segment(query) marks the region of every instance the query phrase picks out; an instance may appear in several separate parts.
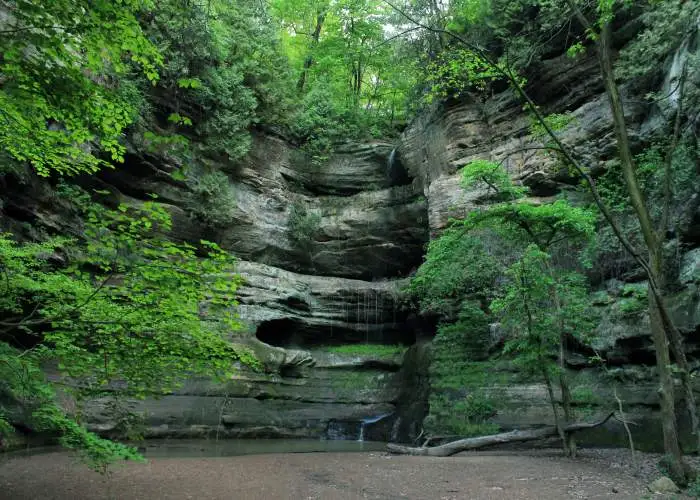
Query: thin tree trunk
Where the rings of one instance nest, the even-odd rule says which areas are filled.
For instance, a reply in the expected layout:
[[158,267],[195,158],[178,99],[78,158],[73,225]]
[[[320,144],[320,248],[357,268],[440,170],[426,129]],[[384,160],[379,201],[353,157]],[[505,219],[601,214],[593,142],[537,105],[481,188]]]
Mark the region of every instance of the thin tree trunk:
[[[550,376],[547,370],[547,361],[542,354],[544,338],[540,337],[540,348],[538,356],[541,369],[541,374],[547,390],[548,396],[553,413],[555,428],[561,439],[564,450],[566,453],[566,434],[562,427],[557,406],[557,402],[554,393]],[[526,328],[528,337],[532,339],[534,335],[534,330],[532,313],[530,307],[528,294],[523,291],[526,290],[527,283],[524,279],[525,270],[523,262],[521,260],[521,269],[520,288],[522,292],[522,298],[527,318]]]
[[623,400],[619,397],[617,389],[617,385],[615,385],[614,390],[614,397],[618,405],[618,411],[620,415],[619,419],[623,425],[627,435],[630,448],[632,464],[634,469],[635,473],[639,472],[633,436],[623,408]]
[[[685,477],[680,446],[678,442],[675,415],[674,388],[671,370],[668,341],[670,340],[675,352],[681,363],[687,365],[682,345],[680,333],[673,323],[664,302],[663,287],[663,255],[662,242],[655,230],[636,175],[636,169],[627,132],[622,101],[615,79],[611,53],[611,29],[609,23],[602,27],[599,42],[599,54],[602,77],[609,99],[623,174],[632,206],[638,219],[643,238],[649,252],[650,282],[649,299],[650,326],[656,354],[661,386],[660,398],[665,448],[665,452],[673,458],[671,467],[679,479]],[[689,383],[684,381],[684,391],[690,413],[696,414],[694,398]],[[650,288],[652,279],[656,288],[656,292]],[[697,418],[692,418],[693,424],[697,425]]]
[[[553,282],[552,296],[557,316],[557,320],[559,332],[559,357],[558,361],[559,371],[559,382],[561,394],[561,400],[565,423],[567,425],[571,424],[573,420],[572,399],[565,370],[566,366],[566,355],[567,347],[563,308],[558,291],[556,280],[551,266],[547,265],[548,272]],[[572,433],[566,433],[563,437],[563,442],[564,450],[568,457],[576,457],[576,440]]]
[[557,402],[554,393],[552,383],[546,368],[544,359],[542,362],[543,366],[542,373],[543,379],[547,390],[548,396],[553,413],[556,430],[562,442],[563,450],[568,454],[566,434],[561,423],[557,406]]
[[326,12],[324,11],[319,11],[317,15],[315,28],[311,36],[311,46],[309,50],[309,54],[305,60],[303,65],[302,72],[297,83],[297,88],[299,92],[303,92],[306,83],[307,75],[314,61],[313,56],[313,50],[318,44],[320,38],[320,34],[325,20]]
[[[573,421],[572,399],[566,375],[563,366],[560,365],[560,374],[559,379],[562,402],[562,406],[564,414],[565,426],[570,425]],[[571,433],[565,433],[564,438],[564,445],[565,453],[570,457],[575,457],[577,452],[577,444],[574,435]]]
[[671,372],[670,359],[667,341],[659,314],[659,310],[654,295],[649,295],[649,311],[653,341],[655,346],[656,362],[659,373],[660,385],[658,392],[660,406],[664,447],[664,451],[668,458],[672,479],[682,484],[686,481],[681,449],[679,444],[677,432],[674,396],[673,391],[673,380]]

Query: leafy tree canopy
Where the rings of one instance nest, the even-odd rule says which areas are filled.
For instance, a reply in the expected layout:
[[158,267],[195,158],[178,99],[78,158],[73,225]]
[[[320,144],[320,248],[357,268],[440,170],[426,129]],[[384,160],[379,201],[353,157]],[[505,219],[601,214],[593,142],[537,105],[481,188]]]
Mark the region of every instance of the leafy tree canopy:
[[3,293],[0,299],[0,369],[7,371],[0,384],[0,420],[6,429],[13,420],[13,408],[18,402],[24,412],[25,423],[62,435],[65,443],[85,450],[98,468],[121,456],[134,456],[128,450],[103,443],[79,428],[72,416],[64,414],[55,404],[52,390],[38,366],[49,361],[58,368],[65,388],[78,399],[107,395],[115,397],[142,397],[170,392],[186,377],[194,375],[225,376],[238,360],[256,367],[258,363],[250,352],[231,343],[227,336],[239,327],[235,317],[235,292],[240,280],[232,273],[233,259],[213,243],[202,241],[198,247],[175,243],[165,238],[172,222],[164,208],[152,201],[133,206],[119,205],[115,211],[91,201],[89,195],[66,186],[62,191],[83,211],[84,225],[82,239],[53,238],[40,243],[18,243],[7,234],[0,235],[0,267],[3,277]]
[[47,175],[52,171],[69,174],[94,171],[108,163],[99,154],[104,151],[115,162],[123,161],[124,147],[120,140],[124,128],[133,122],[139,111],[134,86],[122,79],[129,73],[139,72],[155,85],[163,59],[162,55],[142,31],[137,18],[138,11],[151,6],[150,1],[126,0],[114,2],[108,0],[88,1],[59,0],[50,2],[38,2],[30,0],[13,0],[0,4],[0,53],[0,146],[5,156],[18,161],[29,161],[40,175]]

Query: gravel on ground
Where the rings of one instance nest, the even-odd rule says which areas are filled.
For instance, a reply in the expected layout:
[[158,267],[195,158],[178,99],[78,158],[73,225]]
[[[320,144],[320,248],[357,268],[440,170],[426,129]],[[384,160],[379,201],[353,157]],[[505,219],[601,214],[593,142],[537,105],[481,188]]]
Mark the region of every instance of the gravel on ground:
[[631,464],[628,450],[582,450],[577,459],[564,458],[556,450],[470,452],[447,458],[392,456],[381,452],[345,453],[297,453],[254,455],[214,458],[154,458],[145,464],[131,463],[116,466],[106,477],[89,470],[68,453],[60,452],[26,456],[0,458],[0,498],[11,500],[132,500],[189,499],[264,500],[287,499],[293,500],[408,499],[422,500],[503,499],[619,499],[662,498],[648,494],[646,486],[659,475],[654,465],[659,456],[640,455],[638,468]]

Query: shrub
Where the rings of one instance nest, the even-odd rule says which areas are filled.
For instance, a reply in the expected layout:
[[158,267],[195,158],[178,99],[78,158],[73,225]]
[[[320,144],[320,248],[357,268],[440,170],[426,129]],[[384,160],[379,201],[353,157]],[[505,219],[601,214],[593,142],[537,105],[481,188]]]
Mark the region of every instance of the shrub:
[[192,183],[192,194],[186,206],[189,213],[195,218],[214,228],[221,227],[231,223],[237,207],[233,188],[227,176],[223,172],[215,171],[195,178]]
[[291,207],[288,220],[289,237],[293,244],[305,250],[310,250],[311,243],[320,226],[321,216],[316,213],[308,211],[306,207],[301,202],[295,202]]

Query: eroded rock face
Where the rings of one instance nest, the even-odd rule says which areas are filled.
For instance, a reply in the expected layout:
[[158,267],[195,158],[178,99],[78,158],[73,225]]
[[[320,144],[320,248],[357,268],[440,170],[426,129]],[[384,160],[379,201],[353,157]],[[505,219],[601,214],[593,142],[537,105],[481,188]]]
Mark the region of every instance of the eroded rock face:
[[406,280],[367,281],[300,274],[261,264],[240,261],[237,270],[247,282],[240,290],[240,304],[237,309],[241,319],[257,331],[259,339],[276,346],[305,346],[323,344],[337,344],[358,342],[395,343],[412,340],[405,324],[405,315],[398,302],[399,289],[406,284]]
[[[213,227],[193,218],[189,212],[193,197],[188,185],[170,175],[180,166],[169,158],[130,153],[124,166],[83,180],[82,185],[109,193],[107,203],[137,203],[155,193],[173,217],[172,238],[189,241],[211,239],[240,258],[237,271],[246,279],[240,290],[238,314],[245,328],[231,340],[250,346],[263,362],[263,374],[242,369],[237,376],[223,385],[190,380],[180,391],[157,400],[133,401],[131,409],[144,416],[147,436],[296,437],[338,437],[339,428],[350,434],[361,428],[368,438],[389,440],[397,414],[398,394],[411,392],[403,384],[401,360],[340,356],[339,360],[316,348],[320,345],[355,343],[412,343],[416,337],[398,303],[398,291],[405,283],[404,277],[419,265],[428,235],[426,203],[386,142],[341,145],[327,163],[319,166],[283,139],[270,135],[256,134],[250,154],[237,164],[211,164],[214,169],[225,172],[236,203],[230,219]],[[68,203],[58,204],[51,185],[30,176],[23,186],[4,186],[1,228],[32,237],[44,230],[61,233],[74,231],[80,222]],[[302,207],[319,221],[307,242],[293,239],[289,220],[294,206]],[[88,420],[96,430],[118,432],[118,425],[107,412],[106,401],[98,400],[88,404]],[[381,419],[363,426],[363,420]]]
[[[528,186],[534,196],[552,196],[576,182],[563,171],[557,158],[541,150],[542,142],[531,126],[532,122],[513,93],[508,90],[484,101],[476,97],[443,104],[416,118],[402,136],[399,151],[403,163],[427,198],[430,227],[433,232],[443,229],[450,218],[464,216],[484,194],[476,190],[466,191],[459,186],[459,169],[475,159],[486,159],[502,163],[515,181]],[[574,65],[563,56],[544,62],[530,92],[543,106],[544,114],[571,112],[572,120],[560,133],[563,143],[574,147],[578,155],[591,171],[603,169],[616,152],[609,105],[596,75],[594,59],[579,61]],[[647,110],[635,97],[624,102],[632,140],[640,140]]]
[[[427,199],[431,236],[438,236],[452,217],[460,218],[487,201],[485,190],[461,188],[459,169],[473,160],[484,159],[502,163],[515,182],[529,187],[532,198],[546,200],[558,195],[570,195],[576,183],[554,155],[541,151],[542,140],[532,128],[530,119],[512,91],[506,91],[487,97],[473,96],[438,104],[415,119],[402,135],[398,149],[401,161]],[[591,382],[580,385],[583,392],[591,390],[600,398],[597,403],[581,405],[593,408],[591,416],[604,411],[605,404],[616,404],[611,387],[615,387],[631,414],[658,429],[655,375],[651,369],[655,361],[646,308],[646,286],[643,275],[629,256],[621,255],[596,264],[596,283],[600,289],[592,298],[601,318],[595,334],[595,353],[590,350],[575,353],[568,361],[569,367]],[[617,154],[612,119],[593,54],[588,58],[574,62],[562,55],[541,63],[528,78],[528,92],[544,114],[571,112],[571,121],[558,133],[593,176],[601,175],[611,164]],[[700,329],[700,301],[698,265],[700,240],[697,229],[698,192],[688,199],[677,230],[674,255],[679,261],[677,290],[669,298],[669,305],[676,323],[686,336],[686,346],[691,357],[698,358],[697,333]],[[505,428],[549,424],[552,420],[544,386],[515,381],[497,389],[499,404],[505,405],[494,420]],[[635,152],[648,145],[673,114],[673,103],[646,104],[642,97],[647,90],[638,89],[639,81],[621,87],[630,138]],[[607,377],[590,361],[593,354],[600,354],[609,366],[620,371],[619,379]],[[616,444],[625,445],[624,430],[619,423],[609,422],[603,431],[616,437]],[[658,78],[666,88],[674,67],[670,56],[666,78]],[[639,366],[645,374],[636,378],[632,375]],[[591,436],[591,442],[606,443],[597,436]],[[661,442],[657,434],[645,442]],[[613,283],[612,276],[630,281]]]
[[[193,379],[177,392],[157,400],[131,401],[131,410],[144,416],[144,432],[147,437],[287,437],[359,439],[360,424],[368,420],[365,439],[388,440],[392,437],[392,425],[398,415],[397,404],[402,387],[402,359],[401,355],[386,357],[334,354],[321,350],[306,351],[303,357],[308,361],[301,365],[289,362],[284,355],[290,351],[259,344],[256,350],[268,369],[264,372],[255,372],[242,368],[225,384]],[[119,431],[105,400],[90,401],[86,409],[88,421],[94,430],[107,433]]]

